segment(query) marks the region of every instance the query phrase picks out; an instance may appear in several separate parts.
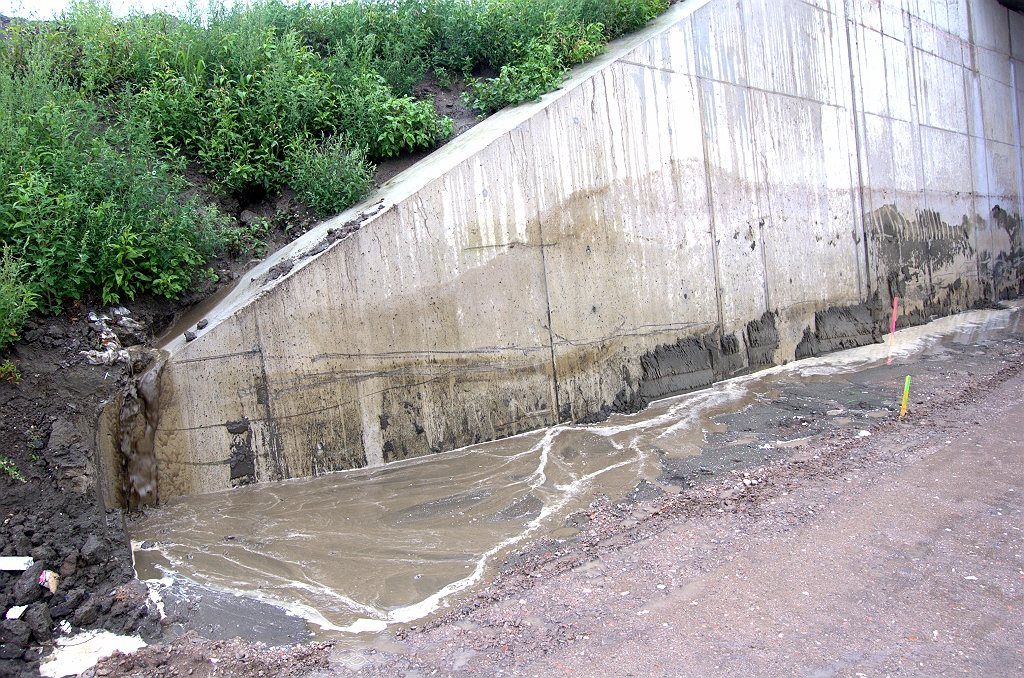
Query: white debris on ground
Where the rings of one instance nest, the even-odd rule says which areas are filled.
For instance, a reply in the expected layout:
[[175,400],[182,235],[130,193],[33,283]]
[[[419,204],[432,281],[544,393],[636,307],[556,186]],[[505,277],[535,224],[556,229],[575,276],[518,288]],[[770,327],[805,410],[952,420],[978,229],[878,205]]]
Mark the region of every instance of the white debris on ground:
[[5,616],[5,619],[10,620],[16,620],[20,619],[29,606],[26,605],[16,605],[8,609]]
[[33,565],[34,561],[32,557],[12,556],[4,556],[0,558],[0,570],[7,571],[24,571]]
[[89,313],[88,318],[90,327],[99,335],[103,350],[89,350],[80,352],[89,364],[110,366],[120,361],[130,363],[132,359],[130,353],[123,348],[118,337],[108,324],[113,322],[119,327],[134,333],[143,329],[142,324],[130,317],[129,312],[126,308],[118,307],[111,310],[112,318],[106,314]]
[[49,678],[63,678],[67,676],[76,676],[97,664],[100,659],[111,656],[115,650],[125,654],[129,654],[147,645],[142,639],[137,637],[116,635],[107,631],[87,631],[68,638],[58,639],[56,648],[49,658],[39,666],[40,675]]

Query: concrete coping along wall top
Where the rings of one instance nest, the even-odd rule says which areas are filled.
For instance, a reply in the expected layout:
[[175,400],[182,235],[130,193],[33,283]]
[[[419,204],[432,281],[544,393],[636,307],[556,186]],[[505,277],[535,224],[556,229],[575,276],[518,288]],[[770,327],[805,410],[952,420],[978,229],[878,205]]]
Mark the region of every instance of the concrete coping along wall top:
[[[221,322],[303,268],[338,241],[331,241],[331,233],[348,223],[360,223],[362,228],[370,227],[376,218],[415,193],[437,177],[442,175],[531,118],[649,39],[708,4],[712,0],[689,0],[674,5],[642,29],[612,41],[604,54],[572,70],[560,88],[534,101],[501,110],[388,181],[358,204],[319,224],[248,271],[222,300],[205,317],[208,323],[202,330],[195,330],[197,337],[212,331]],[[173,357],[187,344],[183,334],[178,334],[161,346]],[[285,269],[283,275],[274,273]]]

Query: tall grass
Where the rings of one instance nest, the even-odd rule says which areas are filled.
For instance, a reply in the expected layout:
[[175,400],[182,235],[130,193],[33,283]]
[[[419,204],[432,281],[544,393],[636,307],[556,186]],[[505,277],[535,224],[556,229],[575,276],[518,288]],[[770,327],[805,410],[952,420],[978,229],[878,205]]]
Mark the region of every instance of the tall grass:
[[[452,121],[438,116],[431,101],[412,98],[413,86],[431,71],[443,82],[460,73],[468,79],[467,102],[483,114],[538,96],[558,86],[568,68],[601,52],[609,39],[639,27],[667,7],[667,0],[360,0],[320,4],[258,0],[249,5],[211,5],[207,11],[177,17],[162,13],[115,17],[101,0],[84,0],[53,22],[13,22],[0,37],[0,244],[6,248],[0,286],[0,330],[17,332],[27,307],[58,311],[64,300],[97,291],[107,303],[147,293],[176,297],[188,288],[200,267],[220,248],[238,240],[226,218],[188,196],[184,170],[190,162],[227,191],[240,195],[263,195],[291,185],[322,215],[355,203],[370,186],[374,160],[432,147],[452,134]],[[472,77],[485,69],[498,75],[487,80]]]
[[186,188],[180,159],[160,151],[129,96],[98,103],[57,78],[46,53],[36,50],[22,69],[0,62],[0,243],[18,259],[20,286],[33,292],[30,300],[56,312],[64,299],[77,298],[94,289],[110,304],[144,291],[174,297],[187,289],[195,270],[218,246],[217,230],[226,221],[212,209],[201,206],[196,198],[184,199],[179,196]]

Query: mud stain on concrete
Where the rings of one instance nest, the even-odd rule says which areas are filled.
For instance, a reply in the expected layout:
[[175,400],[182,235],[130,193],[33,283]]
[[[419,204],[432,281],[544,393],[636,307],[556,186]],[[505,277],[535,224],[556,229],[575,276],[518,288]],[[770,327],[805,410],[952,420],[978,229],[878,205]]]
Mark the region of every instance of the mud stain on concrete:
[[993,278],[995,286],[995,299],[1000,300],[1008,300],[1024,294],[1024,244],[1022,244],[1022,222],[1020,213],[1010,213],[998,205],[991,209],[991,218],[996,225],[1007,233],[1010,245],[1010,250],[1006,252],[999,252],[993,262]]
[[775,314],[765,312],[760,319],[751,321],[747,324],[746,337],[747,360],[750,366],[769,366],[775,364],[775,354],[779,346],[780,341]]
[[870,306],[865,303],[856,306],[836,307],[815,313],[813,330],[809,327],[805,329],[802,341],[796,346],[795,359],[810,357],[838,350],[857,347],[881,341],[882,335]]
[[[623,366],[624,386],[611,404],[604,403],[598,410],[577,419],[577,423],[594,423],[605,420],[612,413],[637,413],[654,400],[707,387],[715,382],[740,373],[746,366],[745,356],[739,338],[734,334],[722,336],[708,334],[700,337],[684,337],[671,344],[661,345],[639,357],[640,375],[636,380],[631,377],[628,366]],[[774,317],[766,313],[774,328]],[[777,332],[774,341],[777,347]]]
[[118,440],[122,464],[122,493],[128,508],[134,510],[147,506],[155,506],[158,500],[158,466],[154,440],[160,414],[159,404],[163,369],[169,356],[163,350],[139,378],[129,383],[122,396],[118,419]]
[[926,209],[917,210],[912,218],[902,214],[894,203],[865,213],[864,219],[869,241],[869,260],[875,272],[876,294],[890,302],[895,297],[912,301],[922,313],[920,318],[907,318],[908,324],[920,324],[932,316],[943,315],[970,307],[971,295],[977,296],[981,291],[961,276],[948,275],[957,265],[975,260],[976,251],[971,241],[972,219],[966,214],[959,223],[946,223],[937,211]]
[[231,455],[229,460],[230,470],[230,479],[233,487],[249,484],[256,482],[256,475],[255,454],[252,448],[252,433],[248,421],[244,419],[239,421],[228,422],[226,426],[228,433],[232,435],[230,446]]

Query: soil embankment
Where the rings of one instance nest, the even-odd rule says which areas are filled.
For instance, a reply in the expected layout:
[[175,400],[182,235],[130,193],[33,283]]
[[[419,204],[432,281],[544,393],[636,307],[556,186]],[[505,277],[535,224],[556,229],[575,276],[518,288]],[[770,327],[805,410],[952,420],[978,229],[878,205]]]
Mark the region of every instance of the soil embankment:
[[[12,461],[22,480],[0,472],[0,556],[31,556],[35,563],[25,572],[0,572],[0,609],[5,611],[14,606],[29,605],[19,620],[4,620],[0,649],[0,677],[34,673],[39,659],[64,624],[76,628],[104,628],[121,633],[138,633],[151,640],[160,634],[158,611],[147,606],[147,588],[134,578],[131,553],[120,510],[107,510],[98,489],[100,474],[96,453],[97,424],[103,405],[130,381],[133,369],[144,368],[144,362],[119,362],[109,366],[88,364],[78,352],[98,345],[100,333],[84,315],[71,314],[28,323],[23,340],[11,348],[10,357],[22,375],[16,383],[0,379],[0,453]],[[43,569],[58,573],[59,581],[54,593],[37,583]],[[144,341],[144,337],[129,338],[136,330],[117,327],[124,343]]]

